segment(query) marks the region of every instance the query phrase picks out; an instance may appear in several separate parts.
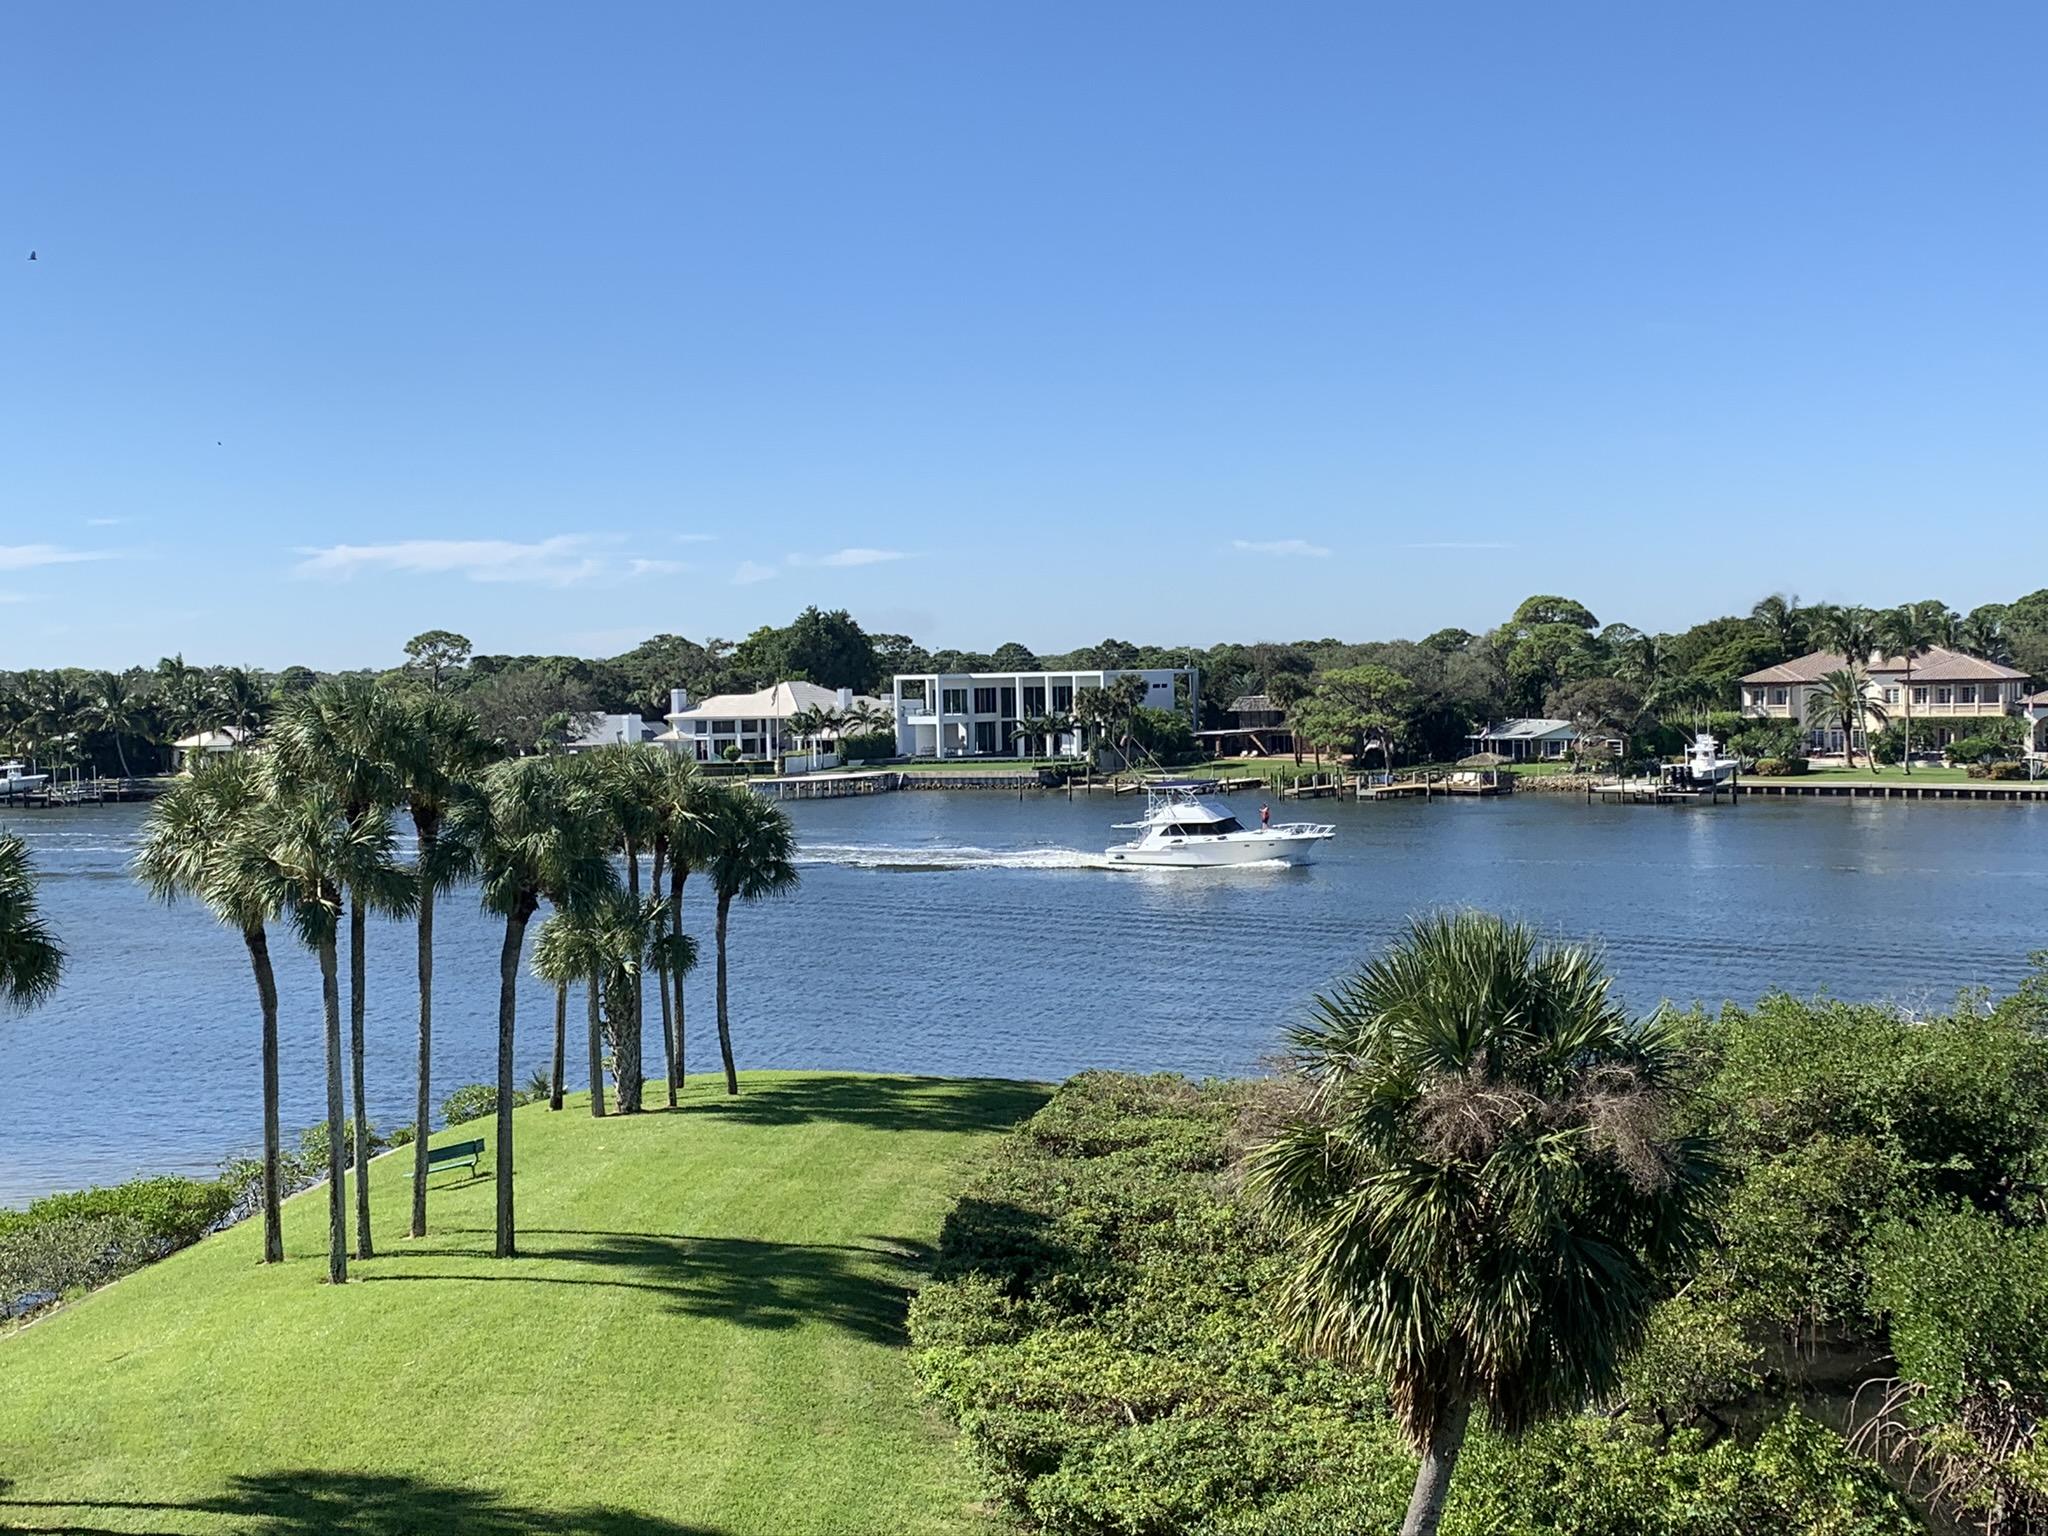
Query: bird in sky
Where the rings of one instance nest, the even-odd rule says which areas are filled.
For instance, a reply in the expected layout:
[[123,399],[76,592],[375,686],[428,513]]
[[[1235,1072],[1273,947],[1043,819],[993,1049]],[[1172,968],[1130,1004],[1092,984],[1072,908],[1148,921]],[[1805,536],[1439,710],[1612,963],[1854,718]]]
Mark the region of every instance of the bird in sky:
[[31,250],[28,256],[28,260],[32,262],[38,260],[36,250]]

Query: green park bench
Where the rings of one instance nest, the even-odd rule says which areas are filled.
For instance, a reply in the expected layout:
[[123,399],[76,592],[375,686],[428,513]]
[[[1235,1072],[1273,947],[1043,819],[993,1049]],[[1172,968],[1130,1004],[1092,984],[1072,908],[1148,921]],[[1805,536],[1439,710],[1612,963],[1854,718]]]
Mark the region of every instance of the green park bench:
[[[480,1139],[430,1148],[427,1157],[427,1174],[458,1164],[465,1164],[473,1177],[486,1144]],[[409,1170],[406,1177],[413,1176]]]

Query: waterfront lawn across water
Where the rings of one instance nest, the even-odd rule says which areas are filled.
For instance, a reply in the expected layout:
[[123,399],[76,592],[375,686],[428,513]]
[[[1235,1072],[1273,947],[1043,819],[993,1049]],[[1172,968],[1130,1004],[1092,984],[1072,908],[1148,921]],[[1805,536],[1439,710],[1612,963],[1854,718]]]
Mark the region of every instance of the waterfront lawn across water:
[[[287,1264],[260,1266],[261,1224],[247,1221],[0,1340],[0,1529],[263,1533],[267,1536],[582,1533],[604,1536],[798,1536],[798,1532],[954,1534],[985,1529],[970,1473],[944,1429],[917,1406],[902,1347],[904,1313],[976,1145],[1034,1112],[1045,1092],[1013,1081],[752,1073],[737,1101],[693,1080],[682,1111],[593,1120],[578,1097],[560,1114],[536,1104],[517,1111],[522,1258],[492,1260],[492,1178],[435,1175],[428,1239],[406,1240],[408,1151],[379,1160],[372,1176],[379,1258],[352,1265],[347,1287],[325,1286],[326,1195],[316,1188],[286,1204]],[[474,1123],[437,1139],[472,1139]]]

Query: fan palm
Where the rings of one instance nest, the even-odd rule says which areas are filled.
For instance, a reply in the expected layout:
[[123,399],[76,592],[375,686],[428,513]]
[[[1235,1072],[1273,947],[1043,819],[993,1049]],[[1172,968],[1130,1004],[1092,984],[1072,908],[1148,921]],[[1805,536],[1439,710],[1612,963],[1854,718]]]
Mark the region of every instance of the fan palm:
[[708,866],[716,893],[716,1016],[722,1062],[729,1096],[738,1092],[730,1032],[728,997],[729,912],[734,899],[751,902],[793,889],[799,878],[794,865],[794,834],[787,814],[746,787],[720,786],[721,794],[711,817],[714,844]]
[[1934,642],[1934,626],[1925,608],[1909,605],[1886,610],[1875,620],[1875,634],[1880,647],[1888,657],[1898,657],[1903,665],[1903,690],[1905,744],[1901,759],[1902,771],[1910,777],[1912,752],[1912,677],[1914,664]]
[[266,925],[280,915],[284,896],[282,881],[270,863],[262,818],[265,789],[255,758],[232,753],[180,779],[151,806],[134,866],[138,878],[153,895],[167,902],[185,894],[201,900],[222,924],[240,932],[251,962],[260,1010],[263,1125],[262,1188],[265,1263],[282,1261],[280,1161],[278,996]]
[[[273,774],[272,794],[262,813],[261,835],[269,840],[268,858],[282,880],[285,908],[301,941],[316,954],[320,970],[326,1051],[330,1237],[329,1280],[339,1284],[347,1279],[347,1203],[344,1188],[345,1127],[339,987],[338,933],[345,898],[400,909],[412,895],[412,876],[395,860],[392,831],[388,817],[350,817],[342,800],[327,783],[285,785]],[[356,1143],[359,1159],[368,1146],[367,1124],[360,1120]]]
[[1509,1436],[1610,1392],[1669,1275],[1703,1240],[1715,1166],[1704,1142],[1672,1132],[1669,1100],[1677,1050],[1666,1025],[1632,1022],[1610,995],[1610,982],[1584,948],[1540,945],[1529,930],[1482,913],[1416,919],[1405,938],[1319,1004],[1293,1041],[1309,1093],[1300,1116],[1253,1156],[1253,1185],[1288,1241],[1293,1263],[1282,1293],[1283,1318],[1313,1349],[1384,1373],[1421,1460],[1402,1533],[1434,1532],[1473,1410]]
[[593,1117],[603,1118],[606,1112],[601,1043],[602,1026],[600,989],[603,966],[593,923],[559,911],[544,921],[536,934],[531,970],[536,977],[556,986],[556,1015],[550,1109],[560,1110],[566,1069],[566,1026],[568,991],[572,983],[583,980],[587,984],[588,1012],[588,1076]]
[[491,756],[490,745],[473,713],[448,695],[422,692],[397,703],[403,726],[394,734],[396,787],[414,825],[417,849],[415,868],[417,900],[416,961],[419,1006],[414,1159],[410,1234],[425,1237],[431,1091],[435,905],[438,893],[475,872],[477,851],[473,837],[474,818],[457,817],[450,836],[450,813],[459,801],[477,794],[476,779]]
[[516,1256],[513,1124],[513,1067],[519,963],[527,926],[543,899],[575,918],[587,917],[618,884],[610,859],[611,828],[585,781],[560,759],[535,757],[500,763],[486,775],[479,840],[483,906],[506,922],[499,963],[496,1141],[496,1257]]
[[[386,824],[403,797],[402,763],[414,738],[397,696],[364,676],[347,676],[323,682],[290,700],[271,735],[273,763],[281,782],[289,786],[320,784],[332,791],[352,825]],[[366,959],[368,902],[364,892],[349,889],[349,997],[351,1076],[354,1112],[358,1258],[374,1256],[370,1226],[369,1171],[370,1152],[366,1100]],[[412,911],[417,887],[407,890],[397,905],[381,907],[396,916]]]
[[66,955],[40,915],[35,873],[25,843],[15,834],[0,833],[0,1003],[21,1011],[40,1005],[55,991],[60,978]]
[[1823,676],[1809,693],[1807,711],[1809,717],[1822,727],[1839,729],[1843,734],[1846,767],[1854,768],[1856,761],[1856,736],[1872,722],[1882,726],[1888,716],[1884,705],[1869,697],[1869,676],[1861,665],[1850,663]]

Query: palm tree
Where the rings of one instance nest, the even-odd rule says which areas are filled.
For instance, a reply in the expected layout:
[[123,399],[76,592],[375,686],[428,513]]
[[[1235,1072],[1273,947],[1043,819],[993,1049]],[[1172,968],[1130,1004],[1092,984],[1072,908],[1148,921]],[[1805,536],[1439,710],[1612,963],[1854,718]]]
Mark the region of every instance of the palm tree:
[[[259,834],[269,840],[269,858],[282,880],[285,907],[302,942],[315,952],[320,967],[326,1050],[330,1237],[329,1280],[338,1284],[347,1279],[347,1203],[344,1185],[347,1132],[344,1113],[337,939],[344,899],[398,908],[411,898],[412,876],[395,861],[391,823],[384,817],[352,818],[331,786],[323,783],[288,784],[280,780],[274,758],[270,762],[272,790]],[[359,1107],[356,1141],[359,1183],[369,1135]]]
[[516,1256],[513,1136],[513,1067],[519,963],[526,929],[543,898],[573,918],[587,917],[617,884],[610,858],[611,829],[582,776],[558,758],[532,757],[501,763],[488,773],[479,842],[483,906],[506,921],[499,962],[496,1140],[496,1257]]
[[891,712],[869,701],[861,700],[842,713],[842,725],[849,734],[874,734],[893,727],[895,718]]
[[[655,842],[657,866],[655,885],[660,888],[660,861],[667,860],[668,886],[664,903],[669,938],[661,954],[673,961],[687,941],[682,928],[684,883],[693,871],[708,866],[717,842],[713,816],[719,793],[691,759],[676,755],[663,765],[657,800],[661,815]],[[673,990],[672,1040],[669,1049],[669,1103],[673,1107],[687,1077],[684,977],[689,967],[676,968],[672,963],[665,971],[657,967],[666,991]],[[670,1012],[664,1004],[664,1027],[670,1027]]]
[[[403,796],[401,764],[414,740],[397,697],[364,676],[343,676],[315,686],[290,700],[271,737],[273,764],[285,786],[320,784],[333,791],[350,823],[360,828],[372,822],[386,825]],[[357,1215],[357,1257],[365,1259],[375,1256],[370,1226],[368,1122],[366,1104],[366,958],[368,901],[364,892],[349,890],[349,1003]],[[406,889],[397,905],[381,908],[395,916],[412,912],[417,887]]]
[[[628,897],[636,914],[641,911],[640,855],[656,841],[661,819],[659,798],[663,783],[663,761],[673,756],[658,747],[643,745],[608,746],[586,757],[595,792],[613,827],[617,843],[625,855]],[[624,977],[625,994],[615,1020],[615,1061],[618,1107],[622,1114],[638,1114],[643,1106],[644,1072],[644,1008],[638,955],[646,946],[635,944],[635,962]]]
[[1904,748],[1901,758],[1902,771],[1910,777],[1912,749],[1912,675],[1915,661],[1927,651],[1933,642],[1934,628],[1929,615],[1922,607],[1902,606],[1887,610],[1876,617],[1875,632],[1879,647],[1890,657],[1898,657],[1903,664]]
[[720,786],[720,798],[713,813],[714,849],[708,865],[716,893],[716,1008],[718,1033],[728,1095],[738,1094],[737,1080],[730,1035],[728,1000],[728,933],[730,905],[736,899],[750,902],[793,889],[799,878],[793,863],[795,836],[786,813],[744,786]]
[[93,674],[88,683],[79,718],[80,723],[85,729],[107,735],[112,740],[123,779],[133,777],[125,752],[125,739],[132,737],[143,737],[146,733],[146,713],[143,699],[122,675],[108,670]]
[[271,863],[262,820],[265,786],[254,758],[233,754],[207,764],[177,782],[151,806],[134,866],[139,880],[156,897],[169,902],[184,894],[200,899],[223,925],[240,932],[251,961],[260,1009],[263,1122],[262,1192],[265,1263],[282,1262],[280,1161],[278,996],[266,925],[280,915],[284,894],[282,883]]
[[1753,608],[1751,618],[1765,633],[1779,652],[1781,659],[1800,655],[1806,650],[1813,611],[1801,609],[1796,596],[1772,594],[1759,601]]
[[1852,662],[1823,676],[1808,694],[1807,715],[1823,728],[1841,729],[1844,740],[1845,766],[1853,768],[1856,762],[1856,732],[1867,729],[1868,721],[1882,726],[1888,715],[1883,705],[1870,697],[1868,674],[1861,665]]
[[[491,756],[490,745],[473,713],[446,695],[429,692],[408,697],[398,705],[403,727],[395,733],[395,781],[415,829],[417,851],[415,867],[417,898],[416,963],[419,1002],[414,1162],[410,1235],[425,1237],[431,1092],[435,904],[438,893],[475,872],[477,850],[473,836],[475,817],[457,817],[454,836],[443,836],[456,802],[477,795],[476,779]],[[559,1068],[554,1092],[559,1097]]]
[[1972,612],[1958,628],[1958,641],[1960,648],[1979,658],[2001,664],[2011,664],[2011,645],[2001,620],[1996,614],[1979,609]]
[[1822,610],[1815,626],[1817,636],[1826,648],[1842,656],[1846,665],[1867,668],[1877,644],[1874,615],[1868,609],[1855,606],[1837,606]]
[[66,955],[40,915],[35,873],[25,843],[15,834],[0,833],[0,1004],[23,1011],[44,1003],[58,986]]
[[155,692],[160,716],[170,737],[200,729],[204,713],[205,681],[202,672],[188,665],[181,654],[160,659],[155,668],[157,683]]
[[1253,1181],[1293,1253],[1281,1304],[1285,1322],[1315,1350],[1383,1373],[1421,1460],[1402,1533],[1434,1533],[1473,1409],[1509,1436],[1610,1392],[1670,1272],[1704,1241],[1714,1166],[1707,1145],[1670,1127],[1677,1044],[1664,1022],[1631,1022],[1588,950],[1539,944],[1530,930],[1482,913],[1417,918],[1407,936],[1318,1006],[1293,1039],[1308,1091],[1304,1112],[1253,1157]]
[[604,1092],[599,1045],[599,1004],[597,994],[597,967],[591,956],[589,929],[568,915],[558,912],[544,921],[537,932],[530,969],[535,977],[556,987],[556,1015],[549,1105],[552,1112],[563,1108],[563,1087],[566,1069],[566,1022],[569,987],[577,980],[587,980],[590,985],[589,1020],[589,1068],[593,1115],[604,1116]]
[[207,692],[207,708],[216,722],[237,731],[238,744],[244,744],[262,723],[269,704],[268,693],[258,678],[248,670],[238,667],[219,669],[212,677]]

